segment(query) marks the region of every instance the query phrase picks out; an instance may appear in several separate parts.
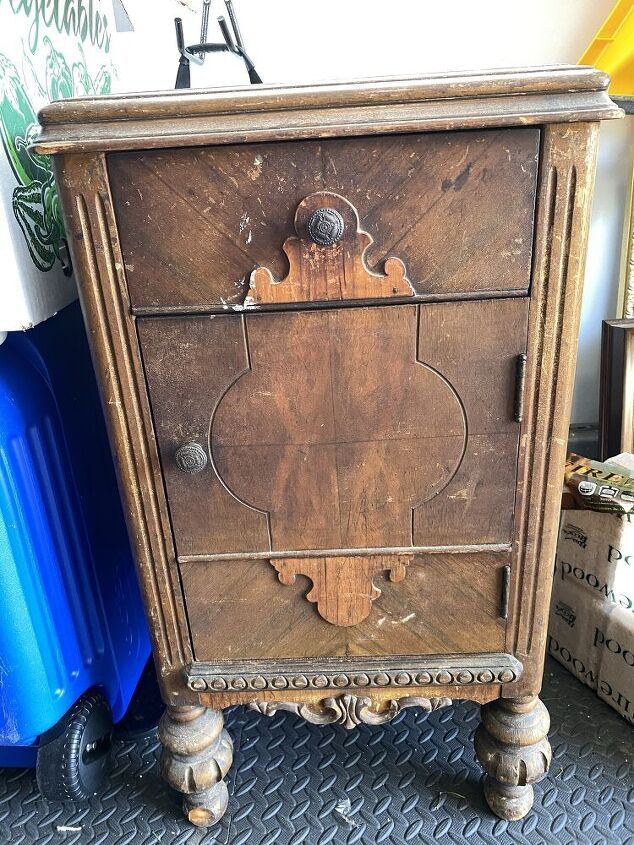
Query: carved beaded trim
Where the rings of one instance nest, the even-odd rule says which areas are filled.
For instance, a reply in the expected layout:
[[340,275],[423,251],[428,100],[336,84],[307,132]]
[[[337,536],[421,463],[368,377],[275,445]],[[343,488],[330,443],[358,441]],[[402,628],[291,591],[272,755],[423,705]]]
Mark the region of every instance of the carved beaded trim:
[[275,674],[264,674],[225,676],[220,675],[204,676],[197,674],[190,674],[187,680],[189,688],[197,692],[252,691],[293,689],[299,690],[306,689],[385,687],[420,687],[434,685],[444,686],[474,684],[481,685],[510,683],[518,679],[520,672],[508,667],[485,668],[433,669],[418,671],[392,671],[343,673],[295,674],[291,675]]

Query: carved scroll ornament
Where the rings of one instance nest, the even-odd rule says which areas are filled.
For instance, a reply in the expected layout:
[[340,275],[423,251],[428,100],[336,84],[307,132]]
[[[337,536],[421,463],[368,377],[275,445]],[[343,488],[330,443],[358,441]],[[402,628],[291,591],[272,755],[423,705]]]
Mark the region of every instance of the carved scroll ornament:
[[410,562],[413,555],[377,555],[364,557],[284,558],[270,561],[277,571],[279,580],[282,584],[293,585],[297,574],[304,575],[312,580],[313,586],[306,596],[309,601],[317,604],[317,609],[322,618],[334,625],[351,626],[363,621],[370,613],[373,602],[382,594],[373,582],[373,576],[383,571],[389,572],[390,581],[397,582],[405,579],[406,567]]
[[250,707],[267,716],[272,716],[279,711],[286,711],[294,713],[309,722],[316,725],[337,724],[349,730],[361,724],[374,725],[384,724],[392,720],[405,708],[418,707],[428,712],[451,705],[451,699],[444,697],[430,699],[418,696],[409,696],[375,704],[370,697],[345,694],[340,696],[326,698],[316,703],[307,703],[271,701],[258,701],[250,703]]
[[367,268],[364,256],[373,239],[368,233],[360,230],[358,213],[350,202],[338,194],[324,191],[310,194],[298,206],[295,217],[296,236],[289,237],[282,246],[289,260],[289,272],[285,278],[277,281],[267,267],[258,267],[251,274],[249,292],[244,302],[245,307],[263,304],[330,301],[371,298],[408,297],[415,293],[407,277],[405,265],[399,258],[389,256],[384,265],[384,274],[374,273]]

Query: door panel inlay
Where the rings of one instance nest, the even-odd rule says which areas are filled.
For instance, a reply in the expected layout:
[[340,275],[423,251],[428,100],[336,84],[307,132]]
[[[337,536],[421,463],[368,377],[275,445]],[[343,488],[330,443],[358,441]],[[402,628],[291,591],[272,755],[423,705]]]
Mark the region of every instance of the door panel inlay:
[[[264,315],[243,320],[250,369],[236,379],[218,403],[210,426],[212,464],[226,488],[242,503],[267,514],[272,550],[315,548],[404,547],[413,546],[413,509],[439,493],[451,480],[461,464],[465,450],[467,426],[463,404],[445,377],[417,359],[418,306],[401,307]],[[407,557],[380,555],[371,557],[326,557],[309,560],[289,558],[272,562],[283,584],[292,584],[297,574],[307,575],[314,583],[307,596],[323,618],[335,625],[353,625],[366,618],[380,593],[371,580],[379,571],[388,570],[391,582],[404,579]],[[385,378],[385,371],[397,368],[393,378]]]
[[279,582],[288,585],[294,585],[298,573],[311,579],[313,586],[306,596],[308,601],[316,603],[319,614],[328,622],[341,626],[355,625],[367,618],[374,602],[382,593],[372,581],[376,572],[387,571],[391,582],[403,581],[406,574],[406,567],[412,559],[413,555],[391,555],[387,554],[365,557],[286,558],[270,560],[278,574]]
[[220,399],[211,424],[211,452],[215,469],[225,485],[239,500],[269,515],[272,549],[402,547],[412,546],[413,509],[439,493],[457,472],[464,454],[467,426],[463,405],[448,381],[440,373],[417,360],[417,306],[400,306],[388,308],[278,314],[244,318],[250,366]]
[[335,301],[368,298],[405,297],[414,295],[414,290],[406,275],[406,267],[398,257],[388,257],[384,263],[384,274],[370,272],[365,261],[365,254],[374,239],[366,232],[359,229],[359,216],[353,205],[345,198],[335,193],[320,191],[307,196],[297,207],[294,222],[296,234],[284,240],[283,249],[289,261],[289,272],[283,280],[276,281],[268,267],[258,267],[251,273],[249,291],[244,302],[245,307],[271,303]]

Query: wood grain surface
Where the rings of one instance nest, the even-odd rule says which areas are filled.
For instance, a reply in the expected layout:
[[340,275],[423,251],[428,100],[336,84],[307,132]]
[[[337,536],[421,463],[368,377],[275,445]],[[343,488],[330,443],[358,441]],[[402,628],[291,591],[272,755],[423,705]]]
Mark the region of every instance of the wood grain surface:
[[309,141],[301,144],[279,143],[117,154],[108,158],[132,307],[228,310],[244,302],[251,273],[257,267],[265,267],[279,280],[289,271],[282,244],[295,232],[294,218],[298,205],[317,190],[340,194],[356,207],[362,228],[374,241],[365,254],[369,270],[383,275],[385,260],[394,255],[403,262],[416,295],[447,297],[499,291],[527,292],[530,272],[539,133],[537,128]]
[[[231,686],[248,661],[268,660],[282,678],[289,659],[378,659],[393,674],[417,655],[464,655],[468,666],[515,654],[524,664],[520,679],[454,688],[478,701],[539,691],[566,424],[568,419],[597,130],[589,121],[620,114],[605,94],[606,77],[589,69],[545,70],[427,80],[80,101],[48,107],[42,151],[67,151],[54,161],[71,251],[77,273],[166,701],[210,706],[285,695],[288,691],[255,693]],[[303,311],[238,314],[252,269],[267,266],[278,280],[289,271],[282,244],[293,232],[293,215],[303,198],[322,190],[342,194],[354,205],[373,242],[365,255],[369,270],[380,273],[390,254],[402,259],[414,289],[413,303]],[[338,573],[371,607],[358,624],[332,624],[319,611],[342,621],[358,602],[334,610],[328,586],[307,600],[329,558],[345,559]],[[299,450],[319,451],[332,520],[314,521],[317,503],[295,491]],[[390,566],[372,573],[379,596],[358,587],[355,573],[381,554],[402,562],[405,578],[390,581]],[[186,671],[221,661],[228,686],[220,693],[188,687]],[[175,466],[175,450],[186,442],[198,442],[209,461],[201,473],[184,473]],[[215,464],[238,486],[264,454],[269,488],[246,484],[239,500]],[[514,422],[516,359],[527,353],[523,423]],[[328,448],[353,455],[327,475]],[[430,472],[421,477],[422,452],[395,461],[391,450],[422,449]],[[300,420],[302,413],[331,427],[331,441]],[[236,401],[246,379],[260,379],[252,401]],[[370,431],[371,463],[354,453]],[[286,505],[306,522],[294,536]],[[252,343],[268,319],[272,343]],[[372,693],[373,702],[402,694],[389,688]],[[504,618],[507,572],[511,573],[508,623]],[[452,443],[467,443],[456,468]],[[292,694],[318,704],[316,689]],[[345,415],[346,440],[334,431]],[[424,502],[413,501],[413,491],[422,485]],[[303,549],[286,541],[310,537]],[[121,150],[106,157],[87,150]],[[344,495],[332,498],[333,478]]]
[[523,662],[525,670],[518,689],[521,694],[537,694],[541,686],[552,581],[552,563],[555,554],[561,499],[561,482],[565,460],[571,407],[586,251],[598,141],[598,123],[570,127],[564,124],[550,126],[545,131],[539,190],[539,214],[537,219],[527,355],[526,393],[529,398],[526,418],[523,424],[518,465],[518,504],[515,523],[517,550],[511,584],[511,610],[507,648]]
[[[249,290],[244,303],[247,307],[269,304],[331,302],[348,300],[410,297],[415,293],[407,277],[405,265],[399,258],[392,256],[386,259],[382,273],[371,273],[365,262],[365,253],[372,243],[372,237],[360,228],[358,213],[352,204],[338,194],[326,191],[320,191],[309,195],[298,205],[294,220],[295,234],[284,241],[283,250],[289,260],[289,271],[285,278],[277,280],[267,267],[257,267],[249,276]],[[336,226],[341,226],[341,234],[336,230],[336,239],[331,243],[321,244],[311,235],[310,226],[314,216],[324,212],[335,216]]]
[[240,659],[470,653],[474,651],[495,652],[503,650],[506,622],[500,616],[500,608],[503,568],[509,561],[508,553],[415,555],[408,566],[406,578],[397,583],[391,582],[387,574],[375,574],[375,582],[382,592],[366,618],[351,626],[336,626],[323,619],[306,597],[314,583],[299,573],[293,583],[280,585],[275,567],[264,560],[186,563],[180,565],[191,627],[196,660],[206,661]]
[[181,666],[191,660],[191,646],[178,574],[163,481],[135,325],[129,311],[123,267],[109,189],[105,156],[84,157],[80,155],[67,160],[53,161],[64,209],[64,219],[75,270],[80,281],[79,292],[93,358],[98,372],[101,397],[145,606],[151,622],[150,630],[155,658],[161,668],[158,675],[163,695],[167,700],[180,683]]
[[278,572],[279,581],[286,585],[294,585],[297,575],[307,576],[312,582],[313,586],[306,598],[317,605],[317,611],[325,621],[341,626],[355,625],[367,618],[372,610],[372,604],[380,597],[381,592],[374,582],[374,576],[386,572],[391,582],[403,581],[412,556],[400,554],[378,554],[366,556],[338,556],[271,559],[271,563]]
[[[162,726],[164,776],[184,794],[189,817],[199,825],[218,820],[228,803],[222,779],[231,761],[231,744],[216,708],[248,702],[270,716],[281,707],[315,721],[350,725],[387,720],[406,706],[433,709],[461,696],[487,703],[475,746],[489,776],[484,791],[492,810],[507,819],[519,818],[531,808],[532,786],[548,769],[547,714],[535,697],[540,688],[576,344],[599,119],[621,115],[607,95],[607,76],[589,68],[549,68],[361,83],[94,98],[55,103],[44,109],[38,152],[55,154],[54,167],[138,568],[162,692],[169,709]],[[316,260],[293,216],[320,192],[335,194],[356,211],[344,245]],[[398,281],[394,300],[383,277]],[[380,296],[368,283],[378,273]]]
[[[509,300],[235,316],[140,319],[138,324],[177,547],[179,555],[351,548],[501,543],[511,541],[519,425],[513,419],[515,357],[526,349],[527,301]],[[193,440],[208,450],[210,462],[202,472],[192,475],[180,471],[173,458],[177,447]]]
[[169,92],[73,99],[47,105],[38,115],[44,131],[34,146],[38,153],[163,148],[301,138],[400,133],[416,131],[460,130],[470,127],[539,125],[555,122],[594,121],[623,115],[607,94],[609,76],[591,67],[558,65],[534,68],[445,73],[423,77],[392,78],[295,86],[279,85]]

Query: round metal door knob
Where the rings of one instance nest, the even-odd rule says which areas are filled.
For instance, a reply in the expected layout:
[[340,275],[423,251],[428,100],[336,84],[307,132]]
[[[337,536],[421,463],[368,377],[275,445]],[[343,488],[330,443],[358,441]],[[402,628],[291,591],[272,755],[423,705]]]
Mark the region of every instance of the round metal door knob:
[[175,462],[177,466],[181,471],[192,474],[198,473],[206,467],[208,460],[207,454],[204,448],[196,442],[190,442],[182,445],[175,451]]
[[331,246],[341,240],[344,230],[344,221],[342,216],[336,209],[326,207],[318,209],[311,214],[307,223],[307,230],[310,237],[316,244],[323,246]]

